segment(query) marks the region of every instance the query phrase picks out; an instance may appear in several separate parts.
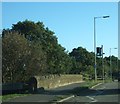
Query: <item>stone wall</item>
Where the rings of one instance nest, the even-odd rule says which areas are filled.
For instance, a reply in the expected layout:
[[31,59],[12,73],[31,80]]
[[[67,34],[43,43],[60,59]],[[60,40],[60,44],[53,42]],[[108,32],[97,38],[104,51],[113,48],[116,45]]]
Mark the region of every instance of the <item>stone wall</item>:
[[42,76],[35,76],[35,77],[37,80],[37,88],[44,87],[42,88],[47,89],[56,88],[57,87],[66,85],[74,83],[79,83],[83,81],[82,75],[78,74],[67,74],[63,75],[56,75]]
[[5,83],[1,85],[3,86],[0,85],[1,88],[2,86],[2,92],[1,90],[0,90],[2,93],[3,94],[15,93],[19,93],[23,92],[27,90],[31,92],[37,91],[35,90],[38,88],[44,87],[42,88],[47,89],[55,88],[57,87],[66,85],[74,83],[79,83],[83,81],[82,75],[74,74],[66,74],[64,75],[53,75],[41,76],[37,76],[31,77],[29,81],[27,82],[29,83],[19,83],[21,82],[13,83]]

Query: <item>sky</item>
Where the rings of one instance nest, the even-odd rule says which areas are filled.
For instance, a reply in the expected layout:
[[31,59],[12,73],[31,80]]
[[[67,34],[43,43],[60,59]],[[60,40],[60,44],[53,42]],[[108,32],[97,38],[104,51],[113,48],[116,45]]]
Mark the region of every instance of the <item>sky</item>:
[[118,3],[116,2],[15,2],[3,2],[2,5],[2,29],[5,28],[11,28],[12,24],[16,24],[19,21],[23,21],[27,19],[36,22],[40,21],[44,23],[45,27],[47,27],[51,30],[55,32],[55,34],[58,39],[59,44],[60,44],[67,49],[65,50],[71,52],[72,50],[73,49],[82,46],[80,47],[86,48],[89,52],[94,51],[94,17],[105,16],[103,15],[108,15],[111,17],[109,18],[102,18],[96,19],[96,46],[99,47],[103,44],[105,56],[109,56],[110,54],[110,48],[112,48],[111,54],[116,56],[118,55],[118,51],[117,49],[115,50],[114,48],[118,48]]
[[0,0],[3,2],[119,2],[119,0]]

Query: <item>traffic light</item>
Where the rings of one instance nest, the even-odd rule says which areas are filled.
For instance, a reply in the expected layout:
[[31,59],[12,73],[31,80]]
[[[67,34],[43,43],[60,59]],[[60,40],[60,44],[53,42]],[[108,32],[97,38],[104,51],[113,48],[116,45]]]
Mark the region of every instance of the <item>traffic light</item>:
[[102,48],[101,47],[97,47],[97,56],[102,56]]

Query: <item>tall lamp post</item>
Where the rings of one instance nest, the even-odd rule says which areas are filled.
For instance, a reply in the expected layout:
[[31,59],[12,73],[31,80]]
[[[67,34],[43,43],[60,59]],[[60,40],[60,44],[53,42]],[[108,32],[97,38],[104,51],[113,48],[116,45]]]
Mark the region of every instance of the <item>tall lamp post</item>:
[[[112,79],[112,65],[111,54],[111,50],[114,49],[118,49],[116,48],[110,48],[110,71],[111,81]],[[118,64],[118,60],[117,63]],[[118,67],[118,65],[116,66]]]
[[99,17],[94,17],[94,48],[95,60],[94,66],[95,70],[95,81],[97,81],[97,77],[96,64],[96,19],[103,18],[109,18],[111,16],[103,16]]

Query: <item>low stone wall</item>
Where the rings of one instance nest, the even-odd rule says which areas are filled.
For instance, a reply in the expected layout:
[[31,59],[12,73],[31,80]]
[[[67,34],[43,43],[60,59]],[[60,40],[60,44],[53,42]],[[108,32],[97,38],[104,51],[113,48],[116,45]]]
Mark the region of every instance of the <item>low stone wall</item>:
[[72,75],[74,74],[67,74],[63,75],[56,75],[42,76],[35,76],[35,77],[37,80],[37,88],[44,87],[42,88],[47,89],[56,88],[57,87],[66,85],[74,83],[79,83],[83,81],[82,75],[76,74]]
[[2,86],[2,94],[16,93],[20,93],[25,91],[27,90],[31,92],[37,91],[35,90],[38,88],[44,87],[42,88],[47,89],[55,88],[57,87],[66,85],[74,83],[79,83],[83,81],[82,75],[74,74],[66,74],[64,75],[55,75],[41,76],[37,76],[31,77],[29,81],[25,83],[19,83],[21,82],[13,83],[5,83],[1,85],[0,86],[1,88]]

